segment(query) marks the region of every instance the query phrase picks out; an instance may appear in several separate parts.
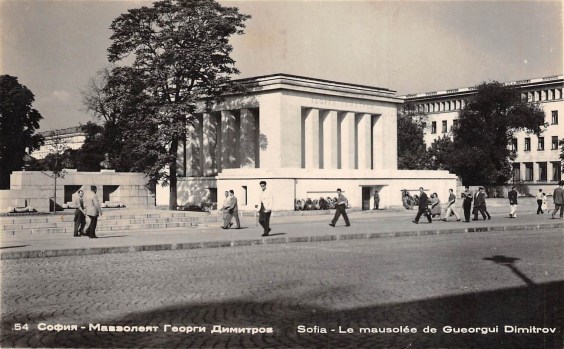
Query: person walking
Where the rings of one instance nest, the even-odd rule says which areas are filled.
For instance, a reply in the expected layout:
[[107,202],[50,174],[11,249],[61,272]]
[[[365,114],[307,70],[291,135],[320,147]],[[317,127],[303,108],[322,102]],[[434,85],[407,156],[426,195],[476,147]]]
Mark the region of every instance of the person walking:
[[90,222],[88,228],[86,228],[86,235],[90,238],[97,238],[96,233],[97,221],[99,216],[103,215],[98,198],[96,194],[97,190],[97,186],[91,186],[91,192],[89,196],[83,201],[85,202],[86,214],[90,218]]
[[227,220],[229,215],[229,208],[231,203],[231,199],[229,195],[229,191],[225,191],[225,197],[224,202],[221,209],[223,221],[222,229],[227,229],[229,228]]
[[335,215],[333,219],[329,225],[333,227],[335,227],[336,223],[341,215],[342,215],[345,222],[345,226],[350,226],[350,222],[346,212],[346,209],[348,202],[347,198],[343,195],[341,189],[337,189],[337,201],[335,207],[336,208]]
[[429,206],[429,199],[425,192],[423,187],[420,187],[419,190],[420,191],[419,200],[418,212],[415,218],[412,222],[416,224],[418,224],[420,218],[423,214],[426,216],[429,223],[432,223],[432,219],[430,214],[429,211],[428,204]]
[[465,186],[465,191],[461,194],[463,201],[463,210],[464,214],[465,222],[470,222],[471,212],[473,197],[473,193],[474,192],[470,191],[469,186]]
[[437,193],[432,193],[430,197],[430,213],[432,218],[435,218],[435,216],[439,216],[438,219],[441,219],[440,214],[441,216],[441,211],[440,200]]
[[508,193],[508,198],[510,206],[510,212],[509,214],[510,218],[516,218],[516,212],[518,204],[518,193],[515,186],[512,186],[512,188]]
[[231,221],[234,216],[237,224],[236,229],[240,229],[240,222],[238,210],[238,202],[233,190],[229,190],[230,201],[230,205],[227,209],[228,212],[226,220],[226,225],[229,229],[233,224]]
[[449,194],[447,206],[444,218],[441,220],[446,222],[451,213],[455,215],[457,222],[461,220],[457,213],[455,209],[456,197],[454,193],[453,189],[449,189]]
[[550,210],[548,208],[547,198],[546,193],[543,192],[542,195],[542,210],[544,214],[544,211],[547,211],[547,213],[550,213]]
[[264,232],[261,236],[265,237],[268,236],[271,230],[270,225],[270,218],[272,210],[273,204],[273,197],[271,191],[267,189],[267,185],[266,181],[261,181],[260,184],[261,188],[260,197],[259,222],[263,228]]
[[79,189],[76,197],[72,205],[76,207],[74,214],[74,237],[87,236],[84,232],[84,228],[86,224],[86,214],[84,202],[84,191],[81,189]]
[[560,180],[558,184],[560,186],[556,188],[555,187],[553,194],[553,199],[555,207],[553,212],[552,215],[552,219],[554,219],[556,214],[560,210],[559,218],[563,218],[564,212],[564,181]]
[[377,190],[376,191],[375,189],[373,198],[374,200],[374,210],[378,210],[379,209],[379,205],[380,199],[379,194]]
[[543,201],[545,197],[544,192],[543,194],[542,189],[539,189],[538,193],[536,195],[536,199],[538,207],[537,210],[537,215],[540,214],[544,214],[543,203]]
[[482,216],[485,221],[487,216],[488,221],[491,217],[487,210],[486,205],[486,195],[483,187],[479,187],[479,189],[478,193],[476,193],[474,200],[474,216],[473,220],[476,221],[478,220],[478,211]]

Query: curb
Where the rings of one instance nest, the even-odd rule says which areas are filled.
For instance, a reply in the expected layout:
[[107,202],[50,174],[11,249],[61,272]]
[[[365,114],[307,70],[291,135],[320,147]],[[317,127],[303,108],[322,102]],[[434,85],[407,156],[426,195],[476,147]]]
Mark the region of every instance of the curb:
[[154,251],[185,250],[194,249],[251,246],[281,244],[301,242],[315,242],[369,239],[403,237],[438,235],[457,234],[465,233],[528,230],[540,230],[564,227],[564,223],[541,223],[525,225],[480,227],[449,229],[411,230],[407,231],[364,233],[336,234],[309,236],[279,237],[251,239],[209,241],[195,242],[128,246],[112,247],[103,247],[22,251],[18,252],[6,252],[0,253],[0,260],[68,256],[76,256]]

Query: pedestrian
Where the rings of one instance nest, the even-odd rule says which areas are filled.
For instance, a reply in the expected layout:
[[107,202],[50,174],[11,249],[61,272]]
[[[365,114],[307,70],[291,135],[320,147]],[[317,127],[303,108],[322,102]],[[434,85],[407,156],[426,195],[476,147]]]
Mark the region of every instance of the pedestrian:
[[334,219],[328,224],[334,228],[341,214],[343,216],[345,223],[346,227],[350,226],[350,222],[346,212],[346,208],[348,204],[348,200],[347,199],[342,193],[341,189],[337,189],[337,201],[335,207],[336,209]]
[[223,221],[222,229],[228,229],[229,227],[227,221],[229,214],[229,208],[231,203],[231,199],[229,195],[229,191],[225,191],[225,198],[221,209]]
[[473,193],[474,192],[470,191],[469,186],[465,186],[465,191],[461,194],[463,201],[463,210],[464,214],[465,222],[470,222],[471,210],[473,198]]
[[267,185],[266,181],[261,181],[260,184],[261,188],[260,197],[259,222],[263,228],[264,232],[261,236],[265,237],[268,236],[271,230],[270,225],[270,217],[272,212],[273,202],[273,197],[271,191],[267,189]]
[[429,223],[432,223],[432,219],[430,214],[429,211],[428,204],[429,206],[429,199],[425,192],[424,191],[423,187],[420,187],[419,190],[420,191],[419,200],[418,212],[415,218],[412,222],[416,224],[418,224],[420,218],[423,214],[426,216]]
[[543,193],[542,198],[542,209],[544,214],[544,211],[547,211],[547,213],[550,213],[550,210],[548,209],[547,198],[546,193]]
[[440,201],[437,193],[432,193],[430,199],[430,213],[432,218],[434,218],[438,215],[440,220],[441,210]]
[[373,195],[374,201],[374,210],[378,210],[379,209],[379,205],[380,199],[379,194],[377,190],[374,191],[374,197]]
[[84,232],[84,228],[86,224],[86,214],[84,202],[84,191],[80,188],[77,193],[76,199],[75,199],[73,204],[76,208],[74,214],[74,237],[87,236]]
[[231,221],[234,216],[237,224],[236,229],[240,229],[240,222],[238,210],[238,203],[233,190],[229,190],[230,201],[230,205],[227,209],[228,213],[226,220],[226,225],[229,229],[233,224]]
[[447,207],[445,213],[445,215],[442,221],[447,221],[447,219],[450,215],[451,213],[455,215],[457,222],[461,220],[457,213],[455,209],[456,197],[454,193],[453,189],[449,189],[449,194]]
[[543,200],[545,200],[545,195],[542,191],[542,189],[539,189],[538,193],[536,195],[536,199],[538,207],[536,213],[539,214],[544,214],[543,204]]
[[510,206],[510,212],[509,214],[510,218],[516,218],[516,212],[518,204],[518,193],[515,186],[512,186],[512,188],[508,193],[508,198]]
[[96,231],[98,216],[102,216],[102,212],[98,198],[96,194],[97,190],[97,186],[90,186],[91,190],[90,194],[85,200],[86,215],[90,218],[90,222],[88,228],[86,228],[86,235],[90,238],[97,238]]
[[563,187],[564,185],[564,181],[560,180],[558,184],[560,186],[556,188],[555,187],[553,194],[553,199],[555,207],[553,212],[552,215],[552,219],[554,219],[557,212],[560,210],[559,218],[563,218],[564,208],[564,191]]
[[487,210],[486,205],[486,194],[483,187],[479,187],[479,189],[478,193],[476,193],[474,200],[474,216],[473,220],[476,221],[478,220],[478,211],[482,216],[485,221],[487,216],[488,221],[491,217]]

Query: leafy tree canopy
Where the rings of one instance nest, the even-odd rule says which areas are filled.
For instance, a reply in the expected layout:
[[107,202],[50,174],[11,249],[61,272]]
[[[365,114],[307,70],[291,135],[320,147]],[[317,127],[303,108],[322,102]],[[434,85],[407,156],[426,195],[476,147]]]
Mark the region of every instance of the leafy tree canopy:
[[498,82],[484,83],[476,87],[476,93],[461,111],[458,120],[458,126],[453,128],[453,140],[451,157],[446,160],[447,167],[455,172],[462,180],[465,185],[498,185],[505,184],[511,177],[511,162],[517,155],[508,147],[516,132],[521,130],[538,135],[542,133],[545,125],[544,118],[544,113],[538,104],[530,103],[522,99],[520,91],[513,87],[504,85]]
[[43,136],[34,133],[39,127],[39,122],[42,118],[41,114],[32,107],[34,100],[34,94],[25,86],[20,84],[17,78],[9,75],[0,75],[0,189],[8,189],[10,186],[10,175],[12,171],[21,170],[24,165],[24,156],[39,148],[43,143]]
[[430,169],[430,160],[424,140],[424,128],[423,124],[426,119],[426,115],[416,109],[414,105],[408,102],[404,104],[398,113],[397,131],[398,135],[398,169],[414,170],[419,169]]
[[116,123],[124,132],[124,150],[132,152],[135,159],[145,158],[135,162],[135,168],[143,167],[143,171],[155,182],[161,180],[170,184],[170,208],[176,208],[176,160],[179,143],[185,136],[186,125],[196,108],[196,102],[203,100],[216,101],[227,91],[234,88],[230,76],[239,73],[234,66],[235,61],[230,57],[233,48],[229,43],[229,36],[243,33],[244,21],[251,17],[240,13],[235,7],[224,7],[212,0],[162,0],[154,3],[152,7],[144,7],[130,10],[113,21],[110,28],[113,32],[111,45],[107,51],[110,63],[121,63],[122,67],[113,69],[106,91],[116,102],[121,97],[114,91],[129,91],[120,95],[128,98],[133,97],[143,103],[116,103],[119,113],[126,113],[124,124]]

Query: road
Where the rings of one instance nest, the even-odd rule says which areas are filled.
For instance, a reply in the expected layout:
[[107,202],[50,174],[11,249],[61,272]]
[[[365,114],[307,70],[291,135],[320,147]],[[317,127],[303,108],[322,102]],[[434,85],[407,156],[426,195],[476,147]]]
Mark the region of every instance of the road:
[[[2,261],[1,347],[202,348],[487,348],[564,348],[564,234],[559,230],[496,232],[272,245],[225,248],[132,253],[11,260]],[[231,328],[265,333],[212,333],[217,328]],[[529,331],[555,331],[555,333],[503,333],[509,329],[525,328]],[[148,326],[157,332],[129,332],[133,328],[146,330]],[[60,331],[57,324],[78,326]],[[117,332],[117,326],[128,326],[128,332]],[[479,333],[446,333],[449,329]],[[423,333],[426,327],[436,329],[437,333]],[[381,330],[393,333],[376,333]]]

